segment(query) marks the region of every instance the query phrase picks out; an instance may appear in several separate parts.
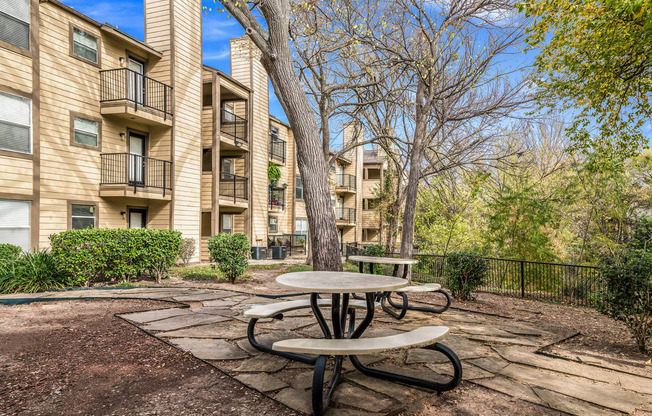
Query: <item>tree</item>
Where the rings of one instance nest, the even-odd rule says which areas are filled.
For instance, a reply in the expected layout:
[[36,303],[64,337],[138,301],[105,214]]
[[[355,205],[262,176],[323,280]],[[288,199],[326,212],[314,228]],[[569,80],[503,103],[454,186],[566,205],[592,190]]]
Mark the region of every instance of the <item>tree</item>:
[[568,132],[574,143],[574,148],[588,151],[592,149],[608,155],[632,155],[648,144],[640,128],[648,121],[652,111],[650,96],[652,86],[652,0],[526,0],[517,5],[526,16],[535,18],[535,24],[529,29],[527,41],[529,48],[541,48],[535,63],[537,72],[536,83],[540,89],[537,94],[542,106],[554,108],[560,105],[564,109],[578,112]]
[[[260,60],[270,79],[280,103],[292,127],[297,149],[297,160],[304,187],[306,210],[308,219],[314,269],[340,271],[342,267],[335,221],[328,183],[328,166],[323,156],[318,124],[294,67],[290,35],[290,25],[293,3],[289,0],[244,1],[240,0],[221,0],[222,5],[240,24],[260,52]],[[264,24],[264,28],[254,15],[254,11],[259,12]]]

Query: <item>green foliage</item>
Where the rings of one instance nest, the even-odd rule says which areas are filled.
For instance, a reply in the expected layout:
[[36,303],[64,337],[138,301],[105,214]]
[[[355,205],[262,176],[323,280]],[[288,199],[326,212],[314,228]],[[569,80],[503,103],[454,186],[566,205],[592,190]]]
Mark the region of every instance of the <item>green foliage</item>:
[[160,281],[178,260],[182,244],[181,232],[157,229],[112,229],[90,228],[81,230],[73,230],[51,235],[50,240],[53,255],[62,273],[70,278],[73,284],[86,284],[99,281],[127,281],[137,276],[148,274]]
[[184,238],[182,241],[182,246],[180,252],[180,257],[182,260],[184,266],[187,266],[195,252],[196,241],[192,238]]
[[623,322],[631,332],[641,353],[646,353],[646,343],[652,336],[652,253],[640,250],[630,250],[617,257],[612,257],[607,259],[602,269],[602,274],[604,281],[604,287],[598,303],[598,310],[612,318]]
[[177,276],[182,279],[189,280],[225,280],[221,272],[214,266],[210,265],[204,266],[197,266],[183,267],[175,268],[173,273]]
[[470,252],[457,252],[448,254],[444,268],[444,274],[448,281],[448,286],[453,296],[462,300],[468,300],[473,299],[471,292],[481,285],[482,285],[488,272],[489,266],[487,260],[482,257],[478,254]]
[[631,240],[628,245],[632,249],[648,251],[649,248],[652,252],[652,218],[645,217],[640,219],[636,222],[632,228],[632,233]]
[[10,244],[0,244],[0,262],[7,261],[11,261],[20,255],[22,251],[21,247]]
[[313,267],[312,266],[304,265],[300,265],[294,264],[296,265],[292,265],[286,269],[285,273],[301,272],[308,271],[312,271]]
[[269,162],[268,167],[268,179],[273,182],[275,183],[276,182],[280,179],[282,175],[278,165],[272,162]]
[[225,233],[221,233],[211,237],[208,242],[208,246],[211,261],[217,263],[219,269],[230,282],[234,283],[237,277],[241,276],[246,270],[251,249],[248,237],[244,234],[240,233],[235,233],[231,234]]
[[[537,73],[534,78],[541,89],[537,95],[543,106],[565,110],[574,110],[577,114],[568,132],[573,139],[575,148],[584,150],[593,149],[608,155],[628,155],[647,145],[647,140],[640,130],[652,114],[652,102],[649,95],[652,90],[652,25],[652,2],[648,0],[524,0],[517,7],[535,22],[529,30],[527,42],[530,48],[541,48],[534,63]],[[592,136],[591,131],[597,126],[597,135]]]
[[362,255],[367,256],[380,257],[384,257],[386,254],[385,246],[381,244],[372,244],[365,247],[364,247]]
[[29,293],[51,289],[58,289],[70,286],[74,284],[68,277],[59,273],[56,260],[50,252],[45,250],[26,253],[8,261],[0,261],[0,293],[9,293],[22,292]]

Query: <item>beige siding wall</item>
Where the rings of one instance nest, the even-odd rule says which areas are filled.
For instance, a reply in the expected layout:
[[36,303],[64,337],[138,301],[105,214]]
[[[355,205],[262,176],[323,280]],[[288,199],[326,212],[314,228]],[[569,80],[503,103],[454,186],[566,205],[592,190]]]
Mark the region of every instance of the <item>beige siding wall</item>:
[[0,188],[2,193],[11,193],[31,196],[33,191],[33,164],[32,160],[0,155]]
[[0,49],[0,62],[9,63],[0,65],[0,80],[2,80],[2,84],[30,94],[32,90],[32,58],[1,48]]

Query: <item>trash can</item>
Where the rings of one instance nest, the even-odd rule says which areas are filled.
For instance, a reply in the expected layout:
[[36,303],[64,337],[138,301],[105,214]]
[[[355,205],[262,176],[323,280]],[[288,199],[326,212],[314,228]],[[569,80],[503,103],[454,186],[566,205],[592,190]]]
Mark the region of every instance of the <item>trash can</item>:
[[271,247],[272,253],[272,259],[285,259],[287,256],[287,247],[285,246],[273,246],[275,247]]
[[251,248],[251,255],[253,260],[263,260],[267,259],[267,248],[263,246],[255,246]]

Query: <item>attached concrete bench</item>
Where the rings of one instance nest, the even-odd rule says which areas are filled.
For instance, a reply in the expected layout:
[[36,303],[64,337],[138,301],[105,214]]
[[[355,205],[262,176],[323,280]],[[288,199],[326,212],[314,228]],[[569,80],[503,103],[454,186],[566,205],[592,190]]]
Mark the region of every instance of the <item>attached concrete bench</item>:
[[[451,390],[458,385],[462,377],[462,368],[459,359],[455,353],[447,347],[437,342],[448,333],[449,327],[426,326],[401,334],[382,337],[355,339],[290,339],[275,342],[272,347],[274,351],[287,354],[317,354],[313,376],[312,393],[312,407],[315,415],[323,415],[326,411],[334,388],[338,383],[341,371],[343,357],[347,355],[353,364],[359,371],[368,376],[434,390],[438,392]],[[420,347],[441,352],[451,363],[453,367],[453,378],[447,382],[439,382],[395,373],[366,366],[361,363],[357,355],[371,354]],[[335,356],[333,374],[324,392],[324,382],[325,368],[329,356]]]
[[[401,288],[394,291],[400,295],[402,299],[402,303],[400,304],[394,302],[391,298],[391,292],[386,292],[381,298],[381,305],[383,310],[398,319],[402,319],[408,310],[413,310],[434,313],[444,313],[450,306],[452,301],[450,296],[447,291],[443,290],[439,284],[433,283],[421,285],[412,285]],[[446,305],[441,308],[413,306],[409,305],[407,295],[409,293],[426,293],[429,292],[434,292],[443,294],[446,300]],[[400,310],[400,312],[396,313],[387,306],[386,302],[393,307]]]
[[[311,308],[310,300],[306,299],[305,300],[287,301],[263,305],[254,307],[244,312],[243,316],[250,318],[247,331],[248,340],[253,347],[261,351],[310,364],[315,364],[316,357],[309,357],[304,355],[273,350],[271,346],[262,344],[255,339],[255,326],[259,319],[271,318],[276,319],[283,319],[283,314],[295,310]],[[348,304],[348,309],[366,309],[366,301],[350,300]],[[332,306],[332,299],[319,299],[317,303],[319,307],[328,307]],[[380,303],[375,301],[375,307],[379,307]]]

